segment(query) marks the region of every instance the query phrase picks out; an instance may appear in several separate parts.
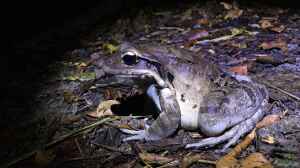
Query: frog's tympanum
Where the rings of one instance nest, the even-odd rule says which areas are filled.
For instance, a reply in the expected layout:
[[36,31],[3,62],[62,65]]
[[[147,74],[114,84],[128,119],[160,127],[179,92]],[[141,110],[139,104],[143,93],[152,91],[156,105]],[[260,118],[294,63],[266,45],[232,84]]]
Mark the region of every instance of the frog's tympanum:
[[123,140],[144,140],[148,141],[161,139],[172,135],[179,127],[190,130],[199,130],[208,137],[197,143],[187,144],[185,148],[196,148],[210,146],[228,141],[224,148],[226,148],[237,142],[239,138],[254,128],[256,123],[261,120],[264,115],[268,99],[268,92],[264,86],[253,81],[248,77],[238,79],[225,73],[219,68],[202,57],[184,49],[176,49],[170,46],[152,45],[134,45],[127,43],[121,45],[119,53],[113,56],[99,58],[95,63],[99,73],[121,77],[130,78],[136,80],[148,81],[147,93],[160,111],[158,118],[149,126],[144,130],[135,131],[129,130],[122,131],[133,135]]

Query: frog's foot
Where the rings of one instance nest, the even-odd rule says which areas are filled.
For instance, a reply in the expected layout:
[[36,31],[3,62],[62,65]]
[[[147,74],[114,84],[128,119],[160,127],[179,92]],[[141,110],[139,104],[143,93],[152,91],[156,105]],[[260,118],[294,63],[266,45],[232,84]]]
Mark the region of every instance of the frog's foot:
[[130,134],[134,135],[123,139],[122,141],[127,142],[125,141],[140,140],[147,140],[146,133],[146,131],[144,130],[138,130],[138,131],[126,129],[122,129],[120,130],[124,133]]
[[150,126],[145,122],[149,119],[146,118],[144,119],[145,123],[145,130],[136,130],[124,129],[120,129],[120,131],[124,133],[134,135],[126,138],[125,138],[122,140],[123,142],[135,140],[148,140],[152,138],[147,138],[146,135],[146,131]]
[[263,113],[262,109],[259,109],[253,116],[246,120],[233,127],[222,135],[218,137],[212,137],[204,139],[197,143],[188,144],[184,147],[187,148],[196,148],[207,147],[211,147],[218,144],[228,141],[227,144],[225,144],[222,150],[223,151],[224,151],[229,147],[232,145],[236,144],[241,137],[255,128],[256,123],[262,118],[264,113]]

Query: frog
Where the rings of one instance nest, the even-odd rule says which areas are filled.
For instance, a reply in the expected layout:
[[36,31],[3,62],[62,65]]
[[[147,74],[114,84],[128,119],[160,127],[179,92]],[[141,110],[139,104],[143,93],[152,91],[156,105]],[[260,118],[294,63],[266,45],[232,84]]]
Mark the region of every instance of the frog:
[[197,148],[212,147],[216,145],[224,143],[223,150],[225,150],[238,142],[240,138],[255,128],[256,123],[262,119],[266,112],[269,97],[268,92],[265,86],[253,80],[248,76],[242,76],[238,77],[233,75],[203,56],[194,52],[184,49],[167,45],[158,44],[154,43],[150,44],[135,44],[123,41],[118,52],[107,57],[94,57],[93,61],[99,78],[109,75],[119,78],[127,78],[136,81],[148,81],[143,83],[146,93],[153,102],[159,111],[159,115],[151,125],[146,125],[145,129],[139,130],[122,129],[121,131],[131,135],[123,139],[123,141],[143,140],[144,141],[155,141],[170,137],[180,129],[184,129],[190,131],[198,131],[206,137],[198,142],[185,144],[185,148]]

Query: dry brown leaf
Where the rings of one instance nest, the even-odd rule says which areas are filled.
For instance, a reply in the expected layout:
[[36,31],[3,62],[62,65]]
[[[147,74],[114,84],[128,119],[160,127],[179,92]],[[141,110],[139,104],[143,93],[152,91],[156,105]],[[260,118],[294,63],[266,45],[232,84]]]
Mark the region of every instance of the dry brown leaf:
[[279,122],[282,117],[280,115],[272,114],[270,115],[268,115],[263,118],[263,120],[262,120],[258,123],[256,124],[256,128],[262,128],[273,124]]
[[162,165],[173,161],[175,159],[171,158],[162,156],[156,154],[144,153],[139,153],[139,157],[145,162],[149,164],[157,164]]
[[206,18],[200,18],[202,19],[197,19],[196,22],[196,24],[204,25],[208,25],[209,24],[209,20]]
[[243,10],[237,9],[231,9],[233,10],[229,10],[227,14],[225,15],[224,19],[234,19],[238,18],[243,14]]
[[120,104],[120,102],[116,100],[105,100],[107,101],[102,101],[98,106],[96,111],[94,111],[87,113],[88,116],[97,118],[108,115],[113,115],[112,111],[111,110],[111,106],[113,105]]
[[68,103],[70,103],[77,102],[80,98],[80,97],[76,95],[71,91],[66,90],[66,91],[63,92],[64,101]]
[[230,71],[240,75],[247,75],[248,73],[248,65],[246,64],[242,64],[244,65],[239,65],[229,68],[229,72]]
[[239,167],[239,164],[237,159],[236,158],[229,155],[226,155],[224,156],[220,159],[218,160],[216,164],[216,168],[235,168]]
[[285,27],[284,25],[279,25],[281,26],[278,26],[270,28],[270,30],[274,31],[275,32],[280,33],[284,31]]
[[267,136],[262,138],[261,141],[269,144],[274,144],[275,142],[275,138],[269,135]]
[[241,168],[273,168],[272,164],[265,158],[263,154],[256,152],[251,154],[246,158],[242,161],[241,162]]
[[235,158],[245,149],[246,149],[256,136],[256,129],[255,129],[250,133],[248,134],[242,142],[237,145],[226,155],[220,158],[216,163],[216,167],[219,168],[230,168],[239,167],[239,163],[237,159]]
[[233,5],[230,4],[225,2],[220,2],[221,6],[222,4],[223,6],[226,10],[229,10],[233,8]]
[[261,28],[263,29],[267,29],[273,27],[273,25],[270,20],[263,20],[265,19],[259,21],[259,23]]
[[277,39],[279,40],[268,42],[263,42],[260,46],[261,48],[265,50],[269,49],[278,48],[282,50],[283,52],[287,52],[288,51],[288,47],[286,42],[280,39]]

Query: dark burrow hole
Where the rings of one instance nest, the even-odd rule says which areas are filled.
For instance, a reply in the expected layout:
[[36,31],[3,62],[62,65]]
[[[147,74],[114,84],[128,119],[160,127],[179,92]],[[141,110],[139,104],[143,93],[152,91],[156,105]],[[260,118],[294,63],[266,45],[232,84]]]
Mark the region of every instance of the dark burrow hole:
[[144,116],[151,115],[155,118],[158,116],[159,112],[159,111],[153,101],[149,98],[147,94],[144,93],[144,94],[135,95],[127,98],[125,99],[126,98],[119,99],[120,103],[119,105],[113,105],[111,108],[112,112],[116,115],[125,116],[131,115],[138,116]]

